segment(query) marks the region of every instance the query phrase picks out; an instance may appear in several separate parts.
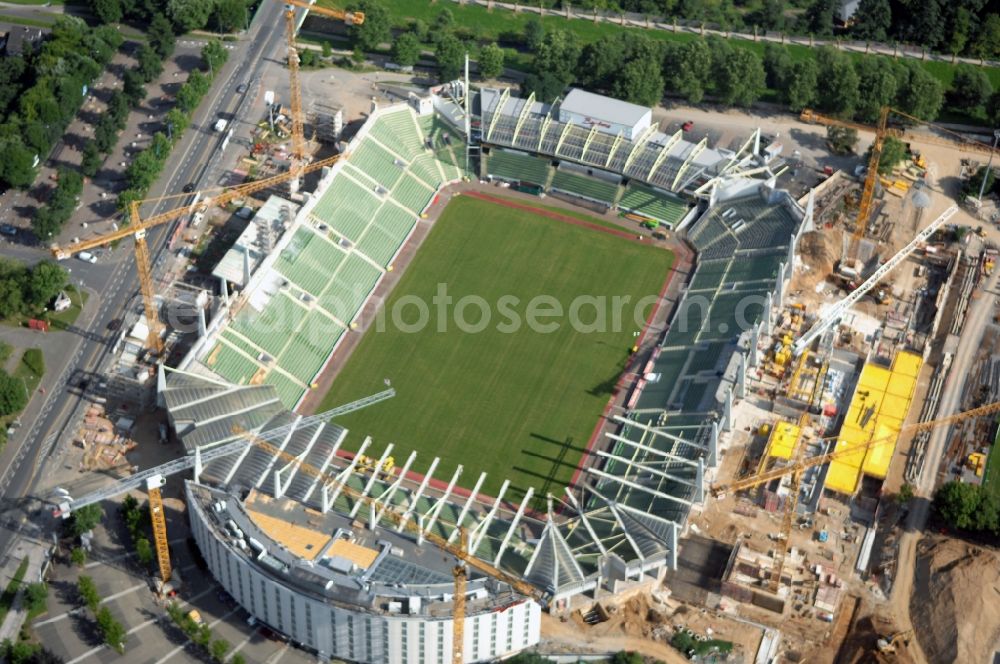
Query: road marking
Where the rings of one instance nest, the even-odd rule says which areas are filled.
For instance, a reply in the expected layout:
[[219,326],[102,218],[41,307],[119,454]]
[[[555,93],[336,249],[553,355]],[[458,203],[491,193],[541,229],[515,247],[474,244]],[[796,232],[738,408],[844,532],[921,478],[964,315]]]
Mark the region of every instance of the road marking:
[[[148,584],[142,583],[128,588],[110,596],[104,598],[98,603],[102,605],[118,598],[132,593],[139,589],[146,588]],[[65,619],[71,615],[75,615],[80,612],[83,608],[78,608],[34,624],[38,627],[56,622]]]
[[[162,664],[168,660],[180,651],[185,649],[192,642],[189,638],[184,644],[176,647],[155,663],[156,664]],[[227,619],[237,612],[240,609],[234,609],[217,619],[208,623],[208,628],[213,628],[221,622]]]

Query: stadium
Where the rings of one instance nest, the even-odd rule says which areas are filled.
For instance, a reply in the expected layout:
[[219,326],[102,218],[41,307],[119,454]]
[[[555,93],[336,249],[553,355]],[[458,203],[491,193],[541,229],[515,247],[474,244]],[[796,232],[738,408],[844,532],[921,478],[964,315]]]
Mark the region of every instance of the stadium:
[[[447,662],[453,657],[454,559],[435,543],[462,543],[479,560],[508,577],[471,571],[466,593],[463,647],[465,661],[496,659],[539,643],[542,609],[558,613],[596,596],[659,582],[676,564],[689,513],[701,507],[756,350],[790,277],[798,238],[811,215],[776,185],[759,132],[729,149],[658,132],[647,108],[575,91],[553,106],[516,98],[508,89],[459,94],[467,87],[455,83],[401,104],[374,109],[311,194],[294,204],[273,197],[219,265],[224,303],[177,369],[160,372],[159,397],[196,470],[185,488],[193,534],[215,578],[255,619],[325,657],[368,662]],[[502,197],[506,187],[612,210],[678,234],[696,256],[665,328],[648,328],[652,316],[592,335],[563,326],[552,334],[378,329],[379,312],[396,311],[402,299],[431,297],[438,283],[454,285],[453,296],[551,297],[561,307],[581,296],[661,298],[674,276],[675,255],[613,228]],[[628,362],[626,349],[646,334],[655,336],[655,349],[629,385],[622,409],[603,412]],[[389,380],[398,396],[332,420],[307,416],[385,389]],[[269,442],[234,455],[213,456],[212,450],[249,433]],[[538,591],[527,594],[503,578],[524,580]],[[462,181],[480,180],[478,195]],[[415,322],[401,314],[396,329]]]

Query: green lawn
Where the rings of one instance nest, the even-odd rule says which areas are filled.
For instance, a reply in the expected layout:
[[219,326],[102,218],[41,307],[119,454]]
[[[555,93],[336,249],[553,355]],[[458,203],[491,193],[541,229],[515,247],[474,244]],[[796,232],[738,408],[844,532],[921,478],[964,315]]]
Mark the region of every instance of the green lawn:
[[1000,496],[1000,450],[1000,432],[999,430],[995,441],[989,452],[983,476],[982,485],[984,489],[995,495]]
[[17,379],[23,379],[27,393],[30,397],[40,382],[45,371],[45,367],[43,355],[41,350],[37,348],[30,348],[25,350],[12,375]]
[[[385,310],[392,312],[402,297],[428,302],[430,326],[422,332],[401,331],[388,313],[383,331],[373,327],[355,350],[319,410],[384,389],[383,379],[391,379],[396,398],[337,420],[352,431],[347,446],[355,450],[367,434],[373,437],[376,452],[392,441],[397,465],[414,449],[420,454],[414,469],[421,473],[436,455],[442,458],[435,476],[446,481],[459,463],[466,468],[459,485],[470,489],[482,470],[489,474],[483,490],[494,495],[506,477],[512,481],[512,498],[518,498],[528,486],[535,486],[536,495],[555,494],[569,481],[623,366],[637,329],[631,306],[624,307],[618,331],[575,331],[563,317],[557,330],[545,333],[523,326],[515,333],[499,331],[497,325],[509,322],[498,303],[504,294],[521,298],[512,308],[526,322],[527,302],[537,295],[553,295],[567,312],[569,301],[577,295],[641,297],[658,294],[674,257],[661,249],[461,196],[450,203],[389,299]],[[454,304],[448,311],[446,332],[437,332],[438,308],[431,302],[440,282],[457,303],[465,295],[480,295],[490,306],[493,318],[481,333],[463,332],[453,323]],[[416,306],[407,306],[398,317],[405,326],[417,320]],[[479,321],[479,308],[469,307],[464,319],[472,323]],[[583,308],[579,319],[591,323],[593,308]]]
[[[455,24],[475,35],[480,42],[504,40],[505,35],[522,36],[528,21],[540,18],[533,12],[514,13],[506,10],[496,9],[492,12],[478,5],[461,5],[450,2],[431,2],[427,0],[394,0],[385,3],[395,28],[405,28],[413,18],[431,24],[444,7],[448,7],[455,19]],[[541,19],[546,28],[568,29],[575,33],[582,43],[589,43],[624,30],[637,30],[610,23],[579,19],[568,20],[563,17],[547,16]],[[920,65],[947,87],[951,84],[956,67],[948,62],[924,61]],[[681,33],[653,29],[643,31],[652,38],[664,41],[685,42],[700,38],[699,34]],[[795,44],[784,44],[793,62],[813,57],[814,48]],[[530,69],[530,58],[508,48],[507,66],[524,70]],[[944,121],[986,124],[986,118],[951,112],[941,115]],[[763,54],[764,42],[733,38],[730,42],[736,47],[754,51],[759,55]],[[984,67],[994,89],[1000,88],[1000,68]],[[319,0],[317,4],[329,7],[337,7],[339,0]],[[775,90],[769,90],[763,97],[763,101],[776,101]],[[848,54],[854,61],[866,56],[852,52]]]
[[0,594],[0,623],[2,623],[13,604],[14,599],[26,573],[28,562],[28,558],[24,558],[17,569],[14,576],[8,584],[2,594]]

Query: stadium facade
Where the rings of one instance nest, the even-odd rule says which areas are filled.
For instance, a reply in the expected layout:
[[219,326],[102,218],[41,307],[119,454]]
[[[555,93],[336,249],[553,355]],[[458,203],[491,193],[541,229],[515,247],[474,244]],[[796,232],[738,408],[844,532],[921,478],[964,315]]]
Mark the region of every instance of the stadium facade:
[[[476,116],[467,123],[459,104],[447,96],[375,110],[346,148],[350,158],[333,166],[294,216],[253,235],[258,255],[242,292],[231,297],[179,368],[160,375],[159,396],[181,441],[198,462],[187,492],[194,535],[215,577],[255,618],[321,654],[355,661],[425,663],[451,660],[452,560],[405,526],[406,522],[455,543],[464,528],[471,554],[539,587],[550,610],[566,609],[578,595],[598,596],[657,581],[674,568],[689,513],[703,505],[735,399],[743,397],[746,370],[757,362],[757,340],[770,326],[790,277],[796,242],[810,215],[776,186],[756,133],[735,150],[713,149],[641,126],[636,137],[572,121],[561,109],[514,98],[509,91],[483,90],[474,101]],[[462,178],[467,124],[481,152],[481,177],[521,183],[529,176],[541,190],[575,195],[686,231],[700,257],[677,312],[627,402],[628,409],[595,448],[580,482],[560,495],[536,497],[532,488],[517,506],[504,501],[505,486],[494,498],[478,494],[486,475],[456,471],[437,477],[438,459],[418,459],[364,438],[357,456],[340,453],[348,431],[293,412],[346,337],[358,333],[357,320],[442,186]],[[495,659],[538,643],[542,604],[495,580],[472,574],[464,646],[466,661]],[[248,430],[267,439],[280,453],[249,445],[243,454],[214,458],[211,450]],[[373,498],[402,516],[402,525],[357,497]],[[404,462],[388,473],[384,461],[393,454]],[[548,506],[540,511],[525,509],[535,497]],[[617,124],[643,122],[631,112]]]

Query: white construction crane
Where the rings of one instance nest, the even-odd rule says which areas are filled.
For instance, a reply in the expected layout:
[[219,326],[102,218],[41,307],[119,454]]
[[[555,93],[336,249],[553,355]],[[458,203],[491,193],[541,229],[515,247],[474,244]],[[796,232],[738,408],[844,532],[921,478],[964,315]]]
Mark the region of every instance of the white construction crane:
[[958,211],[958,206],[953,205],[914,237],[913,240],[874,272],[866,281],[840,301],[828,309],[803,336],[794,342],[792,349],[795,356],[799,356],[812,342],[840,320],[845,313],[868,293],[876,284],[901,263],[922,243],[928,239]]
[[[149,495],[151,518],[160,574],[163,584],[170,580],[171,569],[160,487],[164,485],[168,477],[219,458],[242,451],[255,442],[243,436],[204,451],[197,449],[195,453],[140,472],[74,500],[63,492],[68,499],[58,505],[53,514],[58,517],[67,518],[76,510],[111,498],[134,489],[145,488]],[[395,389],[389,389],[311,416],[298,419],[290,424],[253,436],[258,441],[282,439],[292,430],[320,422],[326,422],[334,418],[386,400],[395,396]]]

